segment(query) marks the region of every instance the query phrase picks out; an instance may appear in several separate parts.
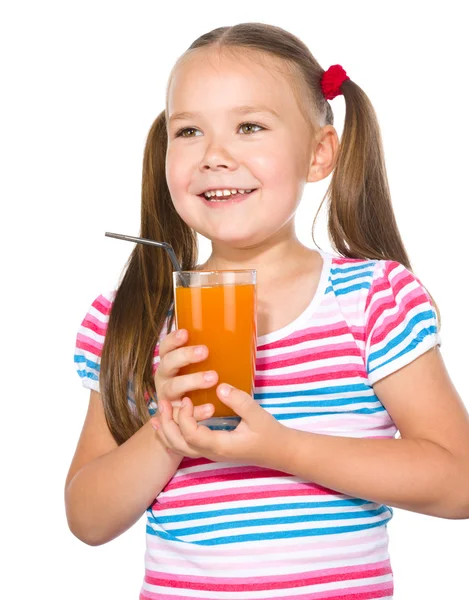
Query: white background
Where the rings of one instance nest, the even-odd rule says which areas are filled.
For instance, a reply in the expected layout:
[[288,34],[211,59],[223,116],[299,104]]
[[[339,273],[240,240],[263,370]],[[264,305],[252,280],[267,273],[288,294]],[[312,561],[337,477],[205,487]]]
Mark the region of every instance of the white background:
[[[435,298],[442,312],[442,353],[453,381],[468,407],[467,230],[463,214],[467,207],[468,116],[467,49],[463,2],[292,2],[176,2],[164,7],[158,2],[11,2],[0,13],[1,86],[1,145],[2,385],[2,516],[1,541],[4,552],[0,590],[1,598],[95,599],[136,600],[143,575],[145,526],[143,518],[123,536],[101,547],[89,547],[74,538],[67,527],[63,501],[63,485],[86,412],[89,392],[82,388],[73,365],[75,335],[81,321],[95,296],[114,287],[133,245],[104,237],[105,230],[138,235],[141,167],[145,138],[154,119],[163,108],[167,76],[176,59],[198,36],[214,28],[253,20],[285,27],[305,41],[324,69],[338,62],[371,98],[381,124],[394,210],[415,271]],[[450,521],[397,510],[389,528],[397,600],[468,598],[469,521]],[[313,216],[330,180],[308,185],[298,217],[298,234],[305,244],[312,245],[310,231]],[[342,96],[331,101],[340,135],[345,111]],[[317,242],[328,251],[323,220],[317,232]]]

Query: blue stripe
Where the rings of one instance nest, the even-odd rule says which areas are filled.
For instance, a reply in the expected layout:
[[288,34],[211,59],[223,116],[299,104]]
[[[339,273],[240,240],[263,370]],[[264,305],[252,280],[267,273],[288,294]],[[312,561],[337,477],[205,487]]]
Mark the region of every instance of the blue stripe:
[[249,527],[255,527],[273,525],[285,525],[297,523],[316,522],[359,519],[378,516],[387,510],[386,506],[382,506],[376,510],[365,510],[352,512],[336,513],[332,514],[328,513],[308,515],[303,515],[253,519],[204,525],[168,530],[172,535],[177,537],[233,529],[239,529]]
[[100,367],[98,363],[91,360],[82,355],[75,355],[74,357],[74,361],[76,364],[85,363],[87,368],[92,369],[93,369],[99,372]]
[[[411,319],[410,319],[405,328],[401,333],[393,338],[381,349],[371,353],[368,358],[368,365],[375,360],[384,356],[408,337],[417,324],[423,321],[433,319],[435,318],[433,310],[426,310],[416,315]],[[430,333],[434,333],[437,329],[433,326],[422,330],[417,336],[417,341],[419,342]],[[422,332],[424,332],[423,337]]]
[[361,392],[371,390],[370,386],[359,383],[361,384],[356,384],[333,386],[297,391],[288,391],[264,393],[255,393],[253,397],[257,400],[260,400],[270,398],[286,398],[298,396],[310,396],[330,394],[338,394],[350,392]]
[[373,275],[373,271],[365,271],[365,272],[353,274],[349,276],[345,277],[341,277],[331,278],[331,280],[332,284],[336,284],[345,283],[349,281],[355,280],[367,276],[371,276]]
[[250,513],[276,511],[281,510],[288,510],[318,508],[346,506],[359,506],[370,503],[371,501],[360,499],[346,499],[344,500],[313,502],[290,503],[242,507],[208,511],[167,516],[149,517],[149,522],[162,524],[165,523],[195,520],[203,518],[210,518],[228,515],[248,514]]
[[[306,537],[345,533],[366,530],[378,527],[384,526],[390,521],[391,517],[376,522],[350,526],[322,528],[305,530],[299,530],[276,532],[269,532],[253,534],[248,534],[196,541],[192,541],[189,543],[205,546],[211,546],[241,542],[281,539],[288,539],[302,537]],[[147,525],[146,532],[151,535],[154,535],[163,539],[175,541],[182,541],[166,532],[157,532]]]
[[[372,268],[373,269],[376,264],[376,261],[366,261],[363,263],[358,265],[347,267],[343,267],[339,266],[330,269],[330,273],[333,275],[342,273],[346,273],[364,269]],[[372,269],[371,274],[374,273]]]
[[334,290],[334,292],[337,296],[342,295],[344,295],[357,290],[362,289],[368,289],[371,287],[371,283],[367,281],[359,284],[357,284],[344,288],[336,290]]
[[380,402],[375,394],[371,394],[370,396],[361,396],[346,398],[345,397],[333,400],[323,400],[305,401],[281,403],[262,403],[262,408],[288,408],[299,407],[303,408],[310,407],[342,406],[360,403],[373,403]]
[[97,375],[93,373],[89,372],[85,370],[78,370],[77,372],[80,378],[87,378],[96,381],[100,380],[99,379]]
[[424,329],[427,333],[424,338],[417,338],[405,348],[400,352],[391,358],[390,358],[383,363],[372,368],[371,371],[368,371],[369,374],[378,369],[399,358],[408,352],[409,352],[429,335],[436,334],[436,327],[431,327],[428,329]]

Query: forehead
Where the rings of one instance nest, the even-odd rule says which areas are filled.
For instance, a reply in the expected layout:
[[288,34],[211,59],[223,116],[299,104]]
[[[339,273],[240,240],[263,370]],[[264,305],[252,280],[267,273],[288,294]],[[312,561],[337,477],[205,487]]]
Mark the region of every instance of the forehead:
[[262,57],[246,50],[227,53],[199,50],[182,59],[174,68],[170,78],[167,93],[167,108],[168,118],[176,112],[197,111],[207,114],[230,110],[231,107],[245,105],[266,105],[280,113],[288,113],[293,110],[298,111],[297,100],[293,88],[293,74],[289,72],[281,60],[274,57]]

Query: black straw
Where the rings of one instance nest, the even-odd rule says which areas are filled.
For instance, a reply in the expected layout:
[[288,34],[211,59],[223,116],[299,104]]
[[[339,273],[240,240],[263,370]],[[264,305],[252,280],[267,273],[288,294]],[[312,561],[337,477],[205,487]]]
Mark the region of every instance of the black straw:
[[189,286],[185,278],[182,274],[182,269],[178,261],[173,248],[169,243],[150,240],[144,238],[136,237],[125,235],[115,233],[105,232],[105,236],[132,242],[164,248],[167,252],[169,256],[175,271],[178,272],[182,283],[184,287],[189,287]]

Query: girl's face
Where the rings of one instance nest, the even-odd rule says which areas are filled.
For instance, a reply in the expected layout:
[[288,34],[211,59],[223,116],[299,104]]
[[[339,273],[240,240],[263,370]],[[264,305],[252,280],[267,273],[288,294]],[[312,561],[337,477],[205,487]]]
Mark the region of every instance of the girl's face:
[[[288,80],[276,70],[271,71],[255,62],[199,52],[176,68],[168,89],[168,142],[166,158],[166,172],[167,182],[174,206],[181,218],[191,227],[215,243],[237,248],[253,247],[291,228],[292,218],[301,199],[312,157],[312,140],[311,126],[304,119]],[[211,203],[205,199],[203,192],[214,189],[223,190],[242,189],[256,189],[250,194],[244,194],[242,201]]]

